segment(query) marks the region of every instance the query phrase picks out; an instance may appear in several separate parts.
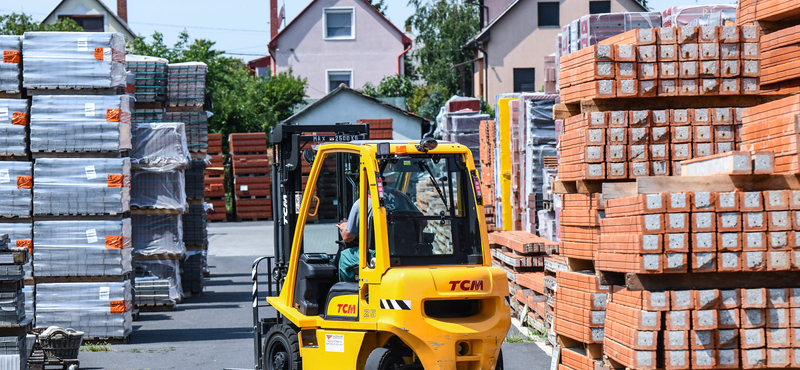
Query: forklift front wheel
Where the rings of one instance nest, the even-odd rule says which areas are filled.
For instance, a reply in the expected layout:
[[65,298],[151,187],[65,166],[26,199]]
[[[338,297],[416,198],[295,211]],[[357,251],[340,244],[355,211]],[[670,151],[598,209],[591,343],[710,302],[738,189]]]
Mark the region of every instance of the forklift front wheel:
[[301,362],[297,332],[287,325],[283,324],[278,324],[271,327],[266,336],[266,344],[264,347],[264,352],[262,358],[262,369],[269,370],[301,370]]
[[499,352],[498,358],[496,363],[495,370],[504,370],[503,357],[502,348]]
[[365,366],[365,370],[397,370],[402,368],[405,363],[401,354],[399,351],[387,348],[376,348],[369,355]]

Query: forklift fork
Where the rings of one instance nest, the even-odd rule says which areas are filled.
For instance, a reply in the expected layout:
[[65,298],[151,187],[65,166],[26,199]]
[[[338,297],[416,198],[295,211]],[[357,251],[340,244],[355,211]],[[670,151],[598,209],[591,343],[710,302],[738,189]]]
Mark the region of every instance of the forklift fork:
[[[258,290],[258,267],[261,262],[267,260],[267,267],[268,285],[267,296],[272,297],[274,293],[280,291],[279,283],[273,275],[273,269],[272,262],[274,257],[270,256],[256,258],[252,265],[251,276],[253,285],[252,288],[253,328],[254,336],[254,352],[255,370],[261,369],[262,342],[261,341],[262,337],[269,329],[273,325],[278,324],[278,317],[270,318],[259,319],[259,308],[272,306],[268,303],[260,304]],[[273,284],[275,284],[277,289],[273,290]]]

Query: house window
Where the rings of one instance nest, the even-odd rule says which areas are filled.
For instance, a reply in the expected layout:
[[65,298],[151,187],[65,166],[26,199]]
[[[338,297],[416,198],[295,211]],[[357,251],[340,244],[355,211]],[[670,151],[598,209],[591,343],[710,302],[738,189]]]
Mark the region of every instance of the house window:
[[353,39],[355,35],[354,25],[355,21],[353,8],[328,8],[324,10],[324,25],[325,39]]
[[66,18],[70,18],[72,19],[87,32],[104,32],[104,16],[101,14],[94,14],[90,15],[59,15],[59,19]]
[[560,26],[559,15],[559,2],[538,2],[538,26]]
[[530,92],[536,92],[535,79],[535,68],[513,68],[513,79],[514,91],[515,93]]
[[345,84],[348,88],[352,86],[352,71],[327,71],[328,89],[328,93],[338,88],[341,84]]
[[590,14],[603,14],[611,12],[611,1],[590,1]]

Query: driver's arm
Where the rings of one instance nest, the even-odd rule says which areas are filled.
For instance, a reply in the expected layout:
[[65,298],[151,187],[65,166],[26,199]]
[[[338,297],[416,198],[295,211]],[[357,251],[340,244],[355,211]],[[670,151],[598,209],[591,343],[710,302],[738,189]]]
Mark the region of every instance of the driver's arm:
[[350,211],[349,216],[345,223],[340,224],[340,229],[342,233],[342,237],[345,242],[349,242],[353,241],[357,237],[359,230],[359,214],[360,208],[358,199],[352,206]]

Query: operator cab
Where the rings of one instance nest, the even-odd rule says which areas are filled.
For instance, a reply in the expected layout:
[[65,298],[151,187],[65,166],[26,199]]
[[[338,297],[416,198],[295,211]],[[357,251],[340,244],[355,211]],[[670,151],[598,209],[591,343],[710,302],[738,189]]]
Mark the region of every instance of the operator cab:
[[[482,265],[480,224],[475,199],[481,200],[476,173],[470,173],[461,154],[409,153],[403,145],[395,144],[395,151],[389,151],[389,143],[353,142],[353,152],[329,152],[320,147],[318,155],[303,155],[315,165],[318,160],[321,170],[315,182],[306,184],[303,197],[312,195],[313,199],[309,204],[301,244],[304,248],[298,262],[293,300],[294,307],[305,316],[322,316],[326,319],[357,321],[359,317],[359,300],[369,300],[369,293],[359,296],[365,282],[358,280],[361,272],[373,270],[379,253],[388,253],[391,267],[451,265]],[[358,219],[357,236],[355,242],[345,242],[335,224],[340,219],[330,219],[323,210],[327,208],[340,208],[339,214],[355,214]],[[377,172],[366,172],[363,163],[367,158],[363,158],[354,150],[364,144],[377,144],[379,148],[374,162]],[[355,281],[341,281],[340,277],[347,274],[338,270],[346,267],[349,260]],[[386,226],[385,241],[376,240],[375,225],[379,222]],[[336,245],[336,250],[319,251],[319,244]],[[359,201],[355,212],[349,212],[358,199],[367,199],[367,203]],[[335,200],[348,198],[343,206]],[[375,248],[383,244],[387,249]],[[303,212],[298,200],[298,209]]]

